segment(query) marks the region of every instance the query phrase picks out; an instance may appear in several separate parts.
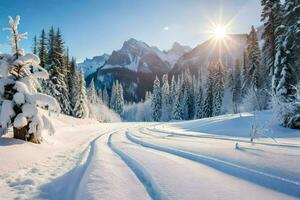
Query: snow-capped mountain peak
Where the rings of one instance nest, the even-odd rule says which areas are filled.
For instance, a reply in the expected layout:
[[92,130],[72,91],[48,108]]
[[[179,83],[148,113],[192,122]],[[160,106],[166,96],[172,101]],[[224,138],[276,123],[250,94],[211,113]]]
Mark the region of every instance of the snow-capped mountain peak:
[[104,64],[108,59],[110,55],[106,54],[104,54],[100,56],[94,56],[94,57],[90,59],[91,58],[86,58],[83,62],[78,64],[79,67],[82,68],[85,74],[85,76],[87,76],[97,71],[97,69],[98,69],[104,65]]

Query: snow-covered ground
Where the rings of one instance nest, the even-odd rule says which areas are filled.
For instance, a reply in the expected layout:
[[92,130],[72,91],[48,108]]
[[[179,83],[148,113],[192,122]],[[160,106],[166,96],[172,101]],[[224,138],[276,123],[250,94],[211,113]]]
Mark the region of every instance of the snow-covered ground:
[[[300,198],[300,131],[282,128],[278,126],[270,111],[258,113],[244,113],[240,115],[228,115],[212,118],[182,122],[160,123],[101,123],[91,120],[82,120],[64,116],[50,116],[56,127],[56,133],[53,137],[45,135],[45,142],[40,145],[27,143],[9,138],[0,138],[0,199],[126,199],[134,200],[149,199],[188,199],[295,199]],[[254,128],[256,132],[254,143],[250,143],[249,135]]]

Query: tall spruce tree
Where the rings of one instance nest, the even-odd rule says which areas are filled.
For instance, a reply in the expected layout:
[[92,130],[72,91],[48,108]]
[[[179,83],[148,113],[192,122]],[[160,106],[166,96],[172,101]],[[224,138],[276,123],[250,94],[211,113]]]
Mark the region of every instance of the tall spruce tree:
[[89,116],[89,109],[87,104],[86,89],[86,83],[85,83],[83,70],[81,68],[78,78],[78,88],[76,91],[76,102],[74,108],[74,116],[80,118],[85,118]]
[[157,76],[156,77],[154,81],[153,89],[152,102],[151,100],[152,113],[152,119],[155,121],[160,121],[161,119],[162,112],[162,108],[161,93],[160,82]]
[[40,59],[40,66],[44,68],[45,68],[45,67],[47,60],[47,47],[46,40],[47,40],[45,31],[44,28],[41,32],[41,34],[39,38],[38,47],[38,55]]
[[206,117],[211,117],[213,116],[213,112],[214,108],[213,109],[214,103],[214,67],[211,63],[208,68],[208,76],[206,84],[206,89],[207,87],[206,93],[203,110],[203,116]]
[[238,113],[239,110],[238,109],[240,102],[241,104],[242,98],[242,90],[241,77],[240,62],[237,58],[236,62],[235,67],[232,73],[232,81],[230,84],[232,94],[232,98],[233,108],[234,113]]
[[107,90],[106,87],[104,87],[102,95],[103,101],[104,104],[108,106],[110,101],[110,98]]
[[94,79],[92,79],[89,86],[88,95],[88,99],[90,103],[95,105],[96,104],[98,103],[98,99],[96,93],[95,85],[94,83]]
[[172,107],[171,103],[170,88],[168,81],[168,75],[166,74],[164,75],[163,76],[162,81],[163,81],[161,90],[162,96],[162,118],[161,116],[162,121],[169,121],[171,116]]
[[214,92],[213,109],[213,116],[216,116],[221,114],[221,110],[223,102],[224,92],[224,73],[223,68],[220,62],[217,62],[215,69],[214,76]]
[[46,84],[46,93],[53,96],[58,102],[60,106],[63,113],[68,115],[72,114],[72,109],[70,103],[69,95],[67,86],[65,81],[65,77],[63,68],[64,54],[63,42],[59,30],[55,35],[53,26],[50,30],[48,38],[48,56],[46,68],[48,69],[49,73],[49,79]]
[[123,88],[121,84],[117,79],[114,84],[113,84],[111,97],[110,106],[113,110],[114,110],[119,114],[121,114],[123,111],[124,103],[123,92]]
[[195,93],[195,118],[198,119],[202,118],[203,116],[203,110],[204,98],[202,82],[202,75],[201,70],[199,70],[197,82],[197,85]]
[[[70,64],[68,76],[68,91],[70,102],[73,111],[74,109],[77,102],[77,89],[80,85],[81,84],[79,79],[80,79],[79,75],[77,71],[76,63],[76,59],[74,58],[72,58]],[[75,115],[74,112],[73,113],[73,115]]]
[[276,102],[279,104],[274,107],[279,107],[276,110],[280,120],[283,125],[287,127],[300,129],[300,107],[299,100],[296,88],[297,83],[299,83],[299,79],[300,51],[300,4],[299,0],[286,0],[284,4],[283,19],[282,25],[278,29],[281,34],[277,42],[276,50],[277,50],[275,65],[276,66],[274,75],[273,80],[273,88],[275,91]]
[[276,53],[276,37],[277,39],[276,31],[277,27],[279,27],[282,22],[281,23],[281,18],[282,6],[280,0],[261,0],[261,4],[263,8],[261,16],[261,21],[264,22],[264,30],[262,35],[262,39],[264,39],[264,44],[262,50],[269,73],[271,77],[274,73],[274,65]]
[[33,45],[32,50],[33,54],[37,55],[37,53],[38,49],[37,51],[38,47],[37,48],[38,45],[37,36],[34,36],[33,41]]

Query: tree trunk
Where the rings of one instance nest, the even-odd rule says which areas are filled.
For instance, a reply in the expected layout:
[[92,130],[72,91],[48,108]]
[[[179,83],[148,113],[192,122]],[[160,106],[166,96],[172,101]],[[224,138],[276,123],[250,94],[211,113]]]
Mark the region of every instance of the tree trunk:
[[27,141],[39,144],[41,143],[41,139],[36,137],[36,135],[34,134],[28,134],[29,127],[28,123],[27,125],[23,127],[18,129],[18,128],[13,127],[14,138],[19,139],[26,141]]

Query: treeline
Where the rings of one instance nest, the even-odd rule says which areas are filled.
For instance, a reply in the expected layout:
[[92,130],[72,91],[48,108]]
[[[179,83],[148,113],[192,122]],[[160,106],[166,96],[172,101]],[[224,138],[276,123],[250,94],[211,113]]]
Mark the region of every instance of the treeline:
[[40,59],[40,66],[47,70],[49,74],[49,79],[41,82],[42,88],[42,92],[52,96],[56,99],[60,106],[63,113],[69,115],[81,118],[87,117],[89,112],[87,103],[86,88],[85,84],[83,71],[77,69],[75,57],[70,59],[69,52],[68,48],[66,48],[62,36],[61,32],[59,28],[55,29],[52,26],[47,33],[44,29],[41,32],[39,37],[34,37],[33,48],[32,50],[34,54],[38,55]]
[[[247,43],[242,61],[236,60],[235,66],[226,66],[216,59],[211,61],[208,65],[204,75],[201,71],[201,67],[198,74],[192,76],[188,70],[177,76],[173,76],[170,83],[166,74],[162,78],[162,85],[157,77],[153,86],[153,94],[147,92],[145,99],[151,98],[152,119],[155,121],[182,120],[197,119],[215,116],[229,112],[239,113],[242,110],[262,110],[267,108],[270,102],[271,95],[268,92],[268,84],[266,80],[267,72],[266,66],[262,62],[261,50],[259,48],[258,40],[256,31],[253,26],[247,40]],[[224,103],[225,93],[228,99]]]

